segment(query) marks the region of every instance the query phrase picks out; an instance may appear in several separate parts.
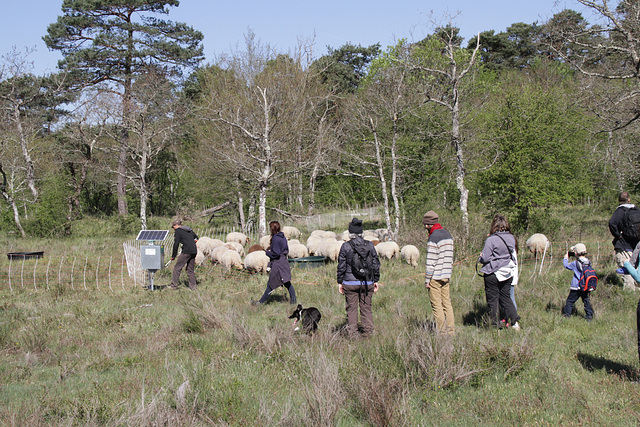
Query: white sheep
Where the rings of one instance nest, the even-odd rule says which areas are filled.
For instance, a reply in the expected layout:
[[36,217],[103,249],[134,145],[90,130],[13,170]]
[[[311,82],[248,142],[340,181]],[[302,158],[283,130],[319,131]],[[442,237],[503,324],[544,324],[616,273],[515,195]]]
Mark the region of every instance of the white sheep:
[[400,249],[397,243],[392,241],[387,242],[382,242],[376,245],[375,248],[377,253],[380,258],[384,258],[388,259],[397,258],[400,253]]
[[323,237],[323,236],[325,232],[324,230],[315,230],[311,232],[310,237],[312,236]]
[[219,259],[219,263],[223,266],[228,270],[232,268],[243,269],[242,259],[239,253],[234,250],[228,250],[223,252]]
[[265,250],[270,246],[271,242],[271,235],[268,235],[261,237],[259,243],[261,247]]
[[249,253],[245,258],[244,261],[244,268],[251,272],[266,272],[267,266],[269,262],[269,258],[264,251],[257,251]]
[[285,236],[288,240],[294,238],[298,238],[302,235],[298,228],[291,226],[284,226],[283,228],[282,226],[282,231]]
[[316,251],[316,255],[328,257],[332,261],[337,261],[340,249],[344,243],[343,241],[338,241],[334,239],[325,239],[318,247]]
[[213,261],[216,262],[220,262],[220,259],[223,253],[232,250],[227,247],[223,245],[216,248],[209,254],[209,258]]
[[201,264],[206,260],[207,256],[198,248],[195,260],[196,265],[200,265]]
[[536,233],[529,237],[529,238],[525,243],[527,247],[534,255],[537,258],[539,254],[542,255],[548,250],[550,244],[548,239],[544,234]]
[[243,246],[240,243],[236,242],[228,242],[223,245],[234,251],[238,252],[242,258],[245,254]]
[[288,258],[298,258],[307,257],[309,256],[309,252],[306,246],[305,246],[300,243],[290,243],[289,245],[289,249]]
[[341,240],[344,241],[349,241],[350,239],[350,234],[348,230],[345,230],[341,235]]
[[230,232],[226,237],[226,241],[229,242],[235,242],[239,243],[243,246],[245,246],[250,240],[244,233],[238,232]]
[[400,255],[401,253],[401,258],[405,260],[408,264],[414,267],[417,267],[419,263],[420,255],[419,249],[413,245],[406,245],[401,248]]
[[200,237],[196,243],[197,248],[202,251],[204,255],[209,255],[214,248],[221,246],[225,243],[218,239],[214,239],[209,237],[204,236]]
[[331,231],[325,231],[322,235],[323,238],[328,239],[332,239],[336,240],[337,238],[337,236],[335,232]]
[[316,235],[316,236],[311,235],[307,240],[306,245],[310,254],[316,254],[317,251],[319,246],[323,243],[325,239]]

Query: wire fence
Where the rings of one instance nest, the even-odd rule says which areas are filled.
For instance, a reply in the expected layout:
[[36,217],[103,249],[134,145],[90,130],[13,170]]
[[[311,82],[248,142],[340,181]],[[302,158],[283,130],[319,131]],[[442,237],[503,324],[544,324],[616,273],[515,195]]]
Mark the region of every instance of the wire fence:
[[[123,244],[123,253],[111,256],[48,256],[32,259],[9,259],[0,261],[0,290],[27,290],[32,291],[49,290],[61,287],[77,291],[121,291],[148,284],[148,271],[141,268],[140,246],[147,243],[133,240]],[[564,254],[575,242],[553,240],[545,252],[534,257],[522,244],[518,260],[520,268],[524,267],[533,274],[544,274],[561,265]],[[583,241],[589,251],[589,257],[598,273],[615,266],[613,251],[610,241]],[[244,272],[230,272],[208,264],[200,267],[205,275],[216,274],[223,278],[233,278]],[[471,255],[457,261],[457,265],[474,266],[478,255]],[[196,232],[220,237],[224,240],[227,230],[200,230]],[[166,258],[169,259],[173,235],[164,242]]]

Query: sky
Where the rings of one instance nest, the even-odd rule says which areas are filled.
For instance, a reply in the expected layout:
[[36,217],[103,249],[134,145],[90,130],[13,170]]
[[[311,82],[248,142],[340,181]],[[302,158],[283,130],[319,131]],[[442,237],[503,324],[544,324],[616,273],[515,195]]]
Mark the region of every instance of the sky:
[[[327,46],[338,48],[347,43],[365,46],[380,43],[383,49],[402,38],[417,41],[434,31],[433,21],[441,25],[450,21],[461,30],[461,34],[467,41],[479,32],[488,30],[503,31],[513,23],[522,22],[526,23],[543,22],[565,8],[583,11],[582,6],[575,0],[440,0],[370,0],[366,1],[338,0],[259,0],[214,1],[210,0],[181,0],[179,7],[170,9],[168,20],[187,23],[204,34],[205,63],[211,63],[222,54],[243,48],[246,34],[252,30],[261,43],[270,45],[282,53],[291,52],[299,40],[313,40],[315,58],[327,53]],[[58,52],[50,52],[42,40],[49,24],[53,23],[61,13],[62,0],[22,0],[4,2],[0,17],[0,55],[4,56],[16,49],[20,53],[31,51],[26,59],[33,63],[33,73],[38,74],[55,72],[57,62],[61,57]]]

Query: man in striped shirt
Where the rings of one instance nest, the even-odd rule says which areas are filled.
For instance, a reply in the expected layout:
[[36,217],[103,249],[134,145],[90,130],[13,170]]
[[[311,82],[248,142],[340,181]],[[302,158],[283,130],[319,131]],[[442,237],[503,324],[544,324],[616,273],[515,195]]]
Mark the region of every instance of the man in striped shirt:
[[455,331],[454,315],[450,297],[450,281],[453,263],[453,240],[451,234],[438,223],[439,216],[433,211],[428,211],[423,218],[423,224],[428,232],[426,270],[425,285],[428,290],[437,331],[452,335]]

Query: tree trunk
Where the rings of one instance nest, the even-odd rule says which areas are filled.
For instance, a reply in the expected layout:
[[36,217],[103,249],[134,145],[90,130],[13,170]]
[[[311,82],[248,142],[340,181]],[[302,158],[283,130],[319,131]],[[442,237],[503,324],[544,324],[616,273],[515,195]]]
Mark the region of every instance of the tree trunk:
[[38,191],[35,182],[35,169],[33,161],[30,155],[27,140],[21,120],[19,108],[17,104],[14,104],[13,112],[16,125],[18,132],[21,148],[26,167],[26,178],[28,186],[34,198],[34,202],[38,197]]
[[372,128],[374,139],[376,156],[376,160],[378,167],[379,177],[381,184],[382,194],[384,205],[384,212],[385,218],[386,228],[390,230],[391,226],[389,203],[388,196],[387,185],[386,180],[384,174],[384,168],[377,131],[373,121],[370,117],[370,123]]
[[393,135],[391,151],[392,161],[392,173],[391,190],[394,207],[394,225],[393,230],[389,230],[397,237],[400,227],[400,221],[401,209],[398,197],[397,190],[398,183],[397,182],[397,143],[398,133],[397,131],[398,115],[394,113],[393,126]]
[[141,228],[146,231],[147,227],[147,218],[146,211],[148,199],[148,190],[146,182],[146,172],[147,168],[148,154],[146,149],[144,147],[140,162],[140,204],[140,214]]
[[456,186],[460,193],[460,199],[459,204],[462,215],[464,238],[468,238],[469,234],[468,198],[468,189],[466,189],[464,182],[466,173],[465,169],[463,148],[460,139],[459,107],[458,92],[457,88],[454,86],[454,97],[452,107],[452,143],[456,156],[456,163],[457,167],[456,178]]
[[319,165],[317,161],[316,161],[309,180],[309,198],[308,215],[313,215],[315,208],[315,196],[316,182],[319,169]]
[[14,215],[14,221],[23,238],[25,238],[26,234],[21,224],[20,218],[19,211],[14,199],[10,194],[11,188],[9,191],[7,190],[8,182],[6,175],[0,163],[0,173],[3,179],[0,189],[3,196],[7,202],[12,208]]

